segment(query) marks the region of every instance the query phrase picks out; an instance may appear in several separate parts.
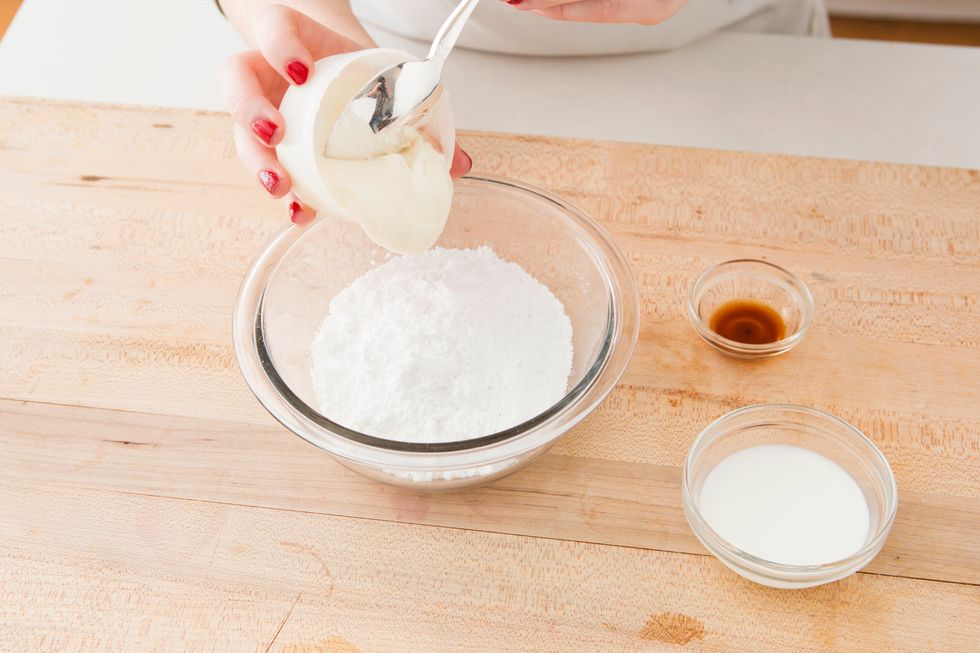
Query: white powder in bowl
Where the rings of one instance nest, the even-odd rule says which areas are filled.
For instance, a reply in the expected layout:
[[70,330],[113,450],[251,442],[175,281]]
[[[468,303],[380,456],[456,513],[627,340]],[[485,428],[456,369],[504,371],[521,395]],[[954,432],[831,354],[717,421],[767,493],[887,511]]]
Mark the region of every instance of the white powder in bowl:
[[332,420],[363,433],[406,442],[441,442],[468,439],[505,430],[541,413],[564,396],[572,364],[572,325],[560,301],[543,285],[515,263],[503,261],[488,247],[466,250],[436,248],[418,256],[396,256],[361,276],[335,296],[312,346],[312,375],[319,411]]

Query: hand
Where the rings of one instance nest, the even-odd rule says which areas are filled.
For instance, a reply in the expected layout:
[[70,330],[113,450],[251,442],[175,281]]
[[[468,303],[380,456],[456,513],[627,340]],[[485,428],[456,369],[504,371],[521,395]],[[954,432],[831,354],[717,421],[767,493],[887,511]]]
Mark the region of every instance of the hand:
[[606,23],[627,23],[654,24],[662,22],[677,12],[686,0],[501,0],[521,10],[527,10],[552,19],[570,21]]
[[[292,222],[302,226],[313,221],[316,212],[302,204],[290,191],[292,182],[276,157],[275,146],[282,141],[285,128],[283,117],[277,108],[290,84],[302,85],[306,82],[316,60],[335,54],[353,51],[374,46],[368,39],[359,42],[343,36],[304,14],[283,5],[272,4],[259,11],[251,21],[250,37],[257,49],[239,53],[226,62],[219,75],[223,97],[234,120],[234,140],[239,159],[273,197],[284,199]],[[456,177],[466,174],[472,165],[470,158],[457,146],[451,172]]]

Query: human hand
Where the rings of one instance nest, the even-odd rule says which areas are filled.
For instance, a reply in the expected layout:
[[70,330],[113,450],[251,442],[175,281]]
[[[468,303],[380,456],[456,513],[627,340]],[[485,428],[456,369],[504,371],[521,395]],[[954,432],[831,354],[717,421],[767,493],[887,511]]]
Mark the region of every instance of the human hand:
[[[291,180],[277,158],[275,148],[282,140],[286,126],[278,107],[290,84],[303,85],[307,80],[316,60],[332,55],[373,47],[369,39],[359,42],[346,37],[294,9],[274,3],[257,12],[251,20],[251,37],[257,49],[236,54],[225,63],[219,75],[223,98],[234,120],[233,135],[239,159],[273,197],[284,199],[291,221],[300,226],[311,223],[316,215],[313,209],[302,204],[291,192]],[[472,166],[470,158],[457,146],[451,172],[455,178],[466,174]]]
[[551,19],[582,22],[655,24],[662,22],[677,12],[686,0],[501,0],[516,8],[533,12]]

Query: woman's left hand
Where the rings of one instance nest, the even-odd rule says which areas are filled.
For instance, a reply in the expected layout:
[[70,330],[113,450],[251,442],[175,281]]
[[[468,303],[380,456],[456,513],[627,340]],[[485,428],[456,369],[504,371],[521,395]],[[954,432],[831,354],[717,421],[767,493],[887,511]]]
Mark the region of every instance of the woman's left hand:
[[518,9],[530,11],[546,17],[558,20],[586,22],[654,24],[662,22],[677,12],[686,0],[500,0]]

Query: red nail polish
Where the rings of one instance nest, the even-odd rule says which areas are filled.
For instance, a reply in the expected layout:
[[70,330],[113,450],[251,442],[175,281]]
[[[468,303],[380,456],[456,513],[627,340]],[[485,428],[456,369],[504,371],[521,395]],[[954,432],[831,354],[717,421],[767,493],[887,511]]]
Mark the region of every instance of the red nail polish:
[[281,182],[281,178],[275,171],[269,170],[263,170],[258,173],[258,178],[260,182],[270,194],[274,195],[276,190]]
[[466,170],[464,174],[468,174],[472,169],[473,165],[473,161],[471,156],[464,150],[460,149],[461,154],[465,157],[467,163]]
[[309,74],[309,68],[301,62],[297,61],[292,61],[286,65],[286,71],[291,80],[298,85],[302,85],[307,81]]
[[296,219],[298,214],[302,208],[298,202],[294,201],[289,204],[288,208],[290,220],[294,223],[298,224]]
[[278,127],[272,122],[266,119],[258,119],[252,125],[253,133],[263,142],[267,144],[271,144],[272,139]]
[[522,4],[525,0],[506,0],[508,4],[513,5],[518,5]]

